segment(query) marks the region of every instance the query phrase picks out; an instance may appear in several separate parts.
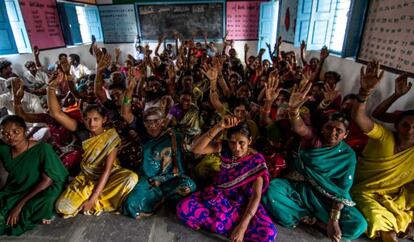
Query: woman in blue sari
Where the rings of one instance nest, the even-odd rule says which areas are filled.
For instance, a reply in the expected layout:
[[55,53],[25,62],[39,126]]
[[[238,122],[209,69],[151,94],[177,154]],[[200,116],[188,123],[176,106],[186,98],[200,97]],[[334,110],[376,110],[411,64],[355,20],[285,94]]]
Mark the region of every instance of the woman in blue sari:
[[140,175],[141,179],[127,198],[123,205],[123,213],[128,216],[138,219],[152,214],[166,199],[174,201],[193,192],[196,187],[195,183],[188,177],[184,173],[184,164],[183,160],[184,156],[182,148],[183,141],[177,132],[171,129],[164,130],[163,126],[164,118],[162,111],[158,108],[154,107],[147,110],[144,114],[144,124],[147,132],[150,138],[143,146],[143,160]]
[[[361,213],[355,208],[349,192],[353,182],[356,160],[356,156],[353,150],[343,141],[348,133],[348,122],[342,113],[333,113],[323,125],[319,134],[304,123],[299,113],[300,107],[308,100],[307,96],[312,84],[305,78],[299,85],[294,87],[289,102],[289,113],[290,121],[293,131],[301,137],[300,149],[294,161],[294,171],[289,180],[277,178],[271,181],[267,194],[263,196],[263,201],[269,212],[278,223],[287,228],[294,228],[301,222],[314,224],[324,230],[332,241],[339,242],[342,238],[352,240],[357,238],[367,229],[367,224]],[[278,97],[272,93],[277,93],[277,85],[269,84],[266,91],[268,99]]]

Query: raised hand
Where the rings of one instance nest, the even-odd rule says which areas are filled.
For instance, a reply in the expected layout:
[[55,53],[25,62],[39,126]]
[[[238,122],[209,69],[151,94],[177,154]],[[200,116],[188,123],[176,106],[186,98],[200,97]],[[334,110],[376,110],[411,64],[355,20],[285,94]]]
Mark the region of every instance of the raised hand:
[[40,54],[40,50],[39,50],[38,46],[34,46],[33,49],[33,53],[36,57],[37,56]]
[[308,78],[304,77],[301,82],[300,81],[299,87],[295,84],[292,90],[292,92],[289,100],[288,105],[290,111],[295,111],[299,110],[301,106],[309,100],[307,99],[309,99],[307,95],[312,87],[312,83],[310,82]]
[[92,34],[91,39],[93,45],[96,41],[96,39],[95,35],[93,35]]
[[175,68],[173,64],[172,64],[168,66],[167,75],[168,73],[168,79],[172,81],[176,80],[175,79],[176,73]]
[[335,88],[330,86],[328,83],[325,83],[324,85],[324,89],[322,91],[324,96],[324,100],[329,103],[332,103],[336,97],[337,94]]
[[249,47],[247,43],[245,43],[244,48],[244,53],[247,53],[249,49]]
[[204,64],[202,70],[201,70],[204,75],[212,82],[217,80],[218,74],[218,72],[216,66],[209,66],[208,64]]
[[329,55],[329,51],[327,47],[325,45],[321,50],[320,56],[320,60],[322,61],[326,59]]
[[240,122],[240,121],[237,117],[229,115],[227,115],[219,122],[219,126],[223,129],[227,129],[238,125]]
[[119,57],[121,53],[121,49],[119,48],[115,48],[115,52],[114,50],[115,54],[116,55],[114,56]]
[[283,41],[282,36],[279,36],[276,43],[277,47],[281,47],[279,46],[281,45]]
[[269,74],[268,82],[266,83],[265,84],[264,91],[265,89],[265,97],[266,101],[271,101],[273,104],[273,102],[278,96],[280,92],[281,88],[278,88],[279,82],[279,77],[278,70],[276,69]]
[[395,89],[394,94],[398,97],[400,97],[406,94],[411,88],[413,84],[410,81],[409,83],[407,77],[409,76],[405,73],[396,78],[395,81]]
[[12,90],[14,101],[21,102],[22,98],[23,100],[24,93],[22,80],[19,78],[17,78],[12,81]]
[[364,67],[361,67],[361,74],[360,78],[361,88],[364,93],[365,91],[365,94],[369,95],[370,93],[380,81],[384,75],[384,71],[382,69],[380,72],[380,68],[379,61],[373,60],[367,64],[366,70],[364,72]]
[[100,60],[99,60],[97,68],[97,72],[101,73],[106,70],[111,63],[111,55],[107,54],[104,54]]
[[306,48],[306,44],[304,40],[302,40],[300,47],[301,50],[305,50]]

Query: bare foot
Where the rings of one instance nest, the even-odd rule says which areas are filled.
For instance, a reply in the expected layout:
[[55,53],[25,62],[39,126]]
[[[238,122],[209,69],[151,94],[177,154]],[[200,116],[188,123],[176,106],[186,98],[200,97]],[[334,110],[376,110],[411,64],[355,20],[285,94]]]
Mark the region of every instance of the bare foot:
[[396,233],[393,231],[380,231],[380,235],[381,235],[382,242],[398,242]]
[[138,220],[140,220],[146,217],[152,216],[152,213],[139,213],[138,217],[137,215],[135,219]]
[[53,219],[42,219],[41,224],[46,225],[47,225],[51,224]]

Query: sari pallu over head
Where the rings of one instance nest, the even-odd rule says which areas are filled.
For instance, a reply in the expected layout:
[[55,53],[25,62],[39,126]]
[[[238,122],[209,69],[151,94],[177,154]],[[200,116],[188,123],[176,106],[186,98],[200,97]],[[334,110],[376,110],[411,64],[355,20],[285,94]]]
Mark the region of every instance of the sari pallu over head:
[[236,161],[234,161],[230,158],[223,156],[221,158],[221,168],[215,182],[215,187],[222,189],[235,189],[240,187],[245,186],[255,181],[257,178],[262,177],[263,179],[263,185],[262,192],[266,191],[269,185],[270,179],[269,173],[267,168],[265,160],[262,154],[258,153],[254,153],[241,158]]
[[[99,179],[100,175],[104,172],[105,162],[107,155],[120,145],[121,140],[117,133],[114,129],[109,129],[103,133],[85,140],[82,144],[84,152],[82,157],[81,168],[81,172],[88,176],[95,179]],[[116,158],[113,164],[113,169],[119,167],[119,162],[117,158]]]
[[356,163],[356,156],[353,150],[342,140],[339,144],[334,147],[326,147],[301,150],[295,160],[295,164],[300,173],[304,175],[306,180],[318,191],[327,197],[337,202],[339,202],[347,206],[354,206],[355,204],[352,200],[349,192],[353,182]]

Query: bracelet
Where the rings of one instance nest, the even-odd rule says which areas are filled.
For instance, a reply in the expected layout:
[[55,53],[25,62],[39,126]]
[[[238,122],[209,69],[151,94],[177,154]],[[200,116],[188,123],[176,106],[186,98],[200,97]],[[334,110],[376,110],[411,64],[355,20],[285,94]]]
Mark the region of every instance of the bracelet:
[[300,113],[298,112],[296,112],[292,115],[293,114],[289,113],[289,118],[293,121],[299,120],[301,117],[300,118]]
[[320,104],[320,106],[322,109],[326,109],[330,104],[331,103],[326,103],[325,100],[322,100]]
[[330,215],[330,219],[336,221],[338,221],[340,219],[341,211],[337,209],[332,209]]
[[124,96],[123,100],[123,104],[130,105],[132,101],[132,99],[131,99],[126,96]]
[[208,139],[209,138],[211,140],[215,139],[214,138],[211,134],[210,131],[207,131],[206,135]]

